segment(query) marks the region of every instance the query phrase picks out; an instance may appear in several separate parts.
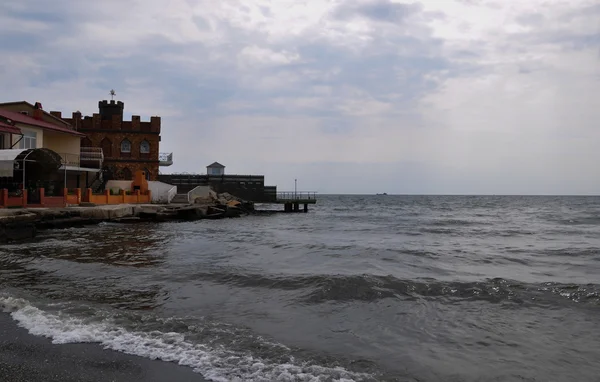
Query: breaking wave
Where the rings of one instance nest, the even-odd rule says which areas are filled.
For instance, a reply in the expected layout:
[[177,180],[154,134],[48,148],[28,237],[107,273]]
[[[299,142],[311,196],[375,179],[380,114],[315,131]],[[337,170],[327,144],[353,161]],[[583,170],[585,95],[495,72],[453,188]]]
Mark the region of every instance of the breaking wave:
[[[82,318],[59,312],[50,312],[40,309],[24,299],[9,297],[0,297],[0,307],[17,321],[20,326],[28,330],[30,334],[50,338],[54,344],[79,343],[98,343],[104,348],[152,359],[171,362],[190,367],[196,372],[213,381],[375,381],[374,376],[366,373],[353,372],[338,366],[323,366],[313,363],[296,359],[285,346],[262,340],[261,347],[272,347],[273,353],[279,354],[279,362],[251,354],[250,352],[230,349],[222,344],[203,344],[192,340],[193,332],[183,333],[176,331],[165,331],[157,330],[145,331],[133,330],[117,323],[116,317],[106,317]],[[183,325],[190,331],[194,328]]]

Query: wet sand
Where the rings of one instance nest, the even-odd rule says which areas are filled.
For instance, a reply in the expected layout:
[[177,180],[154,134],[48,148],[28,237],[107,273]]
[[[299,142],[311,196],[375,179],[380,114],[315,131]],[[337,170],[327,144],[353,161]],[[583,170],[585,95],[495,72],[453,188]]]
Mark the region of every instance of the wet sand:
[[0,312],[0,381],[23,382],[33,382],[37,381],[52,382],[100,382],[113,381],[118,382],[132,381],[157,382],[162,381],[185,382],[189,381],[200,382],[207,382],[204,378],[190,368],[167,362],[153,360],[104,349],[95,344],[52,344],[50,339],[30,335],[25,329],[18,327],[9,314]]

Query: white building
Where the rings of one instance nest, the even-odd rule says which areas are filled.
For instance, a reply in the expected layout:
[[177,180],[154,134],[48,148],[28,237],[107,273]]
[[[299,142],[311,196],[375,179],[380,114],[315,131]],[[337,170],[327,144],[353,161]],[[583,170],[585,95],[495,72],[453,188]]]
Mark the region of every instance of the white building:
[[207,166],[207,175],[214,176],[224,176],[225,166],[217,162],[215,162]]

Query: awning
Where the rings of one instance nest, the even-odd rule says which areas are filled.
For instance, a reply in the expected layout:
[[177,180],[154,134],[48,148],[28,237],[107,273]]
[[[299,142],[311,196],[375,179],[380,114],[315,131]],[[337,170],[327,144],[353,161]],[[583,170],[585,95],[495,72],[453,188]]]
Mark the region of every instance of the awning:
[[0,132],[6,133],[19,134],[19,135],[22,134],[21,130],[17,127],[11,125],[0,121]]
[[27,150],[28,149],[7,149],[5,150],[0,150],[0,177],[13,177],[13,174],[15,159],[18,155]]
[[14,169],[22,170],[24,163],[27,167],[27,173],[31,173],[35,178],[41,178],[46,174],[51,174],[58,170],[61,165],[62,159],[60,155],[49,149],[45,148],[38,148],[36,149],[16,149],[0,150],[0,177],[14,177]]

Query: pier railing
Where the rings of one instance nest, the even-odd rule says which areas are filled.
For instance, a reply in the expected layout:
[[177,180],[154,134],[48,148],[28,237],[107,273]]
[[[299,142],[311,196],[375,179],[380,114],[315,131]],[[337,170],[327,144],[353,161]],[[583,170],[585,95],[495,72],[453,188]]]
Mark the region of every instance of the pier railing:
[[281,192],[277,192],[277,200],[288,200],[292,201],[299,200],[316,200],[316,196],[317,192],[311,191],[285,191]]

